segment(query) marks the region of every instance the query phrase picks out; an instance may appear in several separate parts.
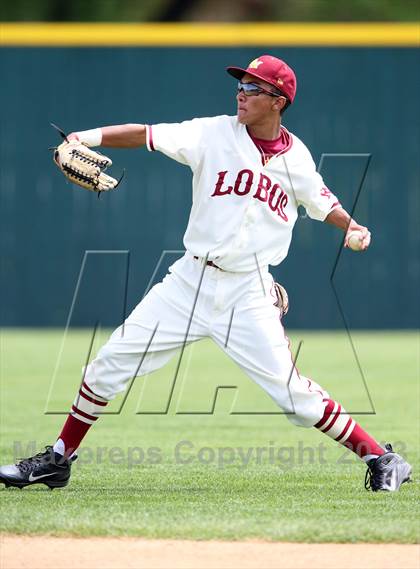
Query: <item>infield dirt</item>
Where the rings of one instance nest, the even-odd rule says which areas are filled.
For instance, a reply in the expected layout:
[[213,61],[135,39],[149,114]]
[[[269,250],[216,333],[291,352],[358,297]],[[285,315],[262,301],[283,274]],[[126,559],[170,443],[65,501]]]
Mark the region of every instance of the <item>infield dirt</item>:
[[418,569],[420,560],[420,545],[386,544],[323,544],[275,543],[259,541],[231,542],[214,541],[150,540],[131,538],[60,538],[45,536],[28,537],[22,536],[2,535],[0,541],[0,568],[5,569],[54,569],[58,566],[62,569],[199,569],[301,569],[309,567],[313,569],[401,569]]

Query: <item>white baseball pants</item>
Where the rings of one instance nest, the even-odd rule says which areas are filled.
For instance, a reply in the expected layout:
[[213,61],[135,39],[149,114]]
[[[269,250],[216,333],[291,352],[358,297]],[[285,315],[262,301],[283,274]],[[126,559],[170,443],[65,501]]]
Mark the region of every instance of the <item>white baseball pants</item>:
[[276,299],[271,275],[266,268],[247,273],[232,273],[205,265],[203,261],[195,259],[190,253],[186,253],[183,257],[173,264],[162,282],[154,286],[128,317],[123,325],[115,330],[108,341],[99,351],[97,356],[85,369],[85,381],[93,392],[109,401],[118,393],[124,391],[133,377],[147,374],[162,367],[177,353],[182,346],[206,337],[211,337],[243,370],[247,375],[265,390],[293,423],[308,427],[312,426],[320,420],[324,412],[324,400],[329,395],[316,383],[300,375],[294,367],[288,341],[279,317],[279,309],[274,306]]

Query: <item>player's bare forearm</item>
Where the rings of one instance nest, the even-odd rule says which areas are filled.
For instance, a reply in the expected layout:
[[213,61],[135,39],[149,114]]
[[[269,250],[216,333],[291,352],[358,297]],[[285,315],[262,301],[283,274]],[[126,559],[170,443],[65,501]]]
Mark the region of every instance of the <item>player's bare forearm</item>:
[[343,207],[337,207],[330,212],[325,219],[325,223],[326,222],[335,226],[346,232],[349,227],[349,225],[355,221],[351,219],[351,217]]
[[348,213],[344,208],[338,207],[331,211],[326,217],[325,222],[335,226],[347,233],[346,234],[344,244],[345,248],[349,246],[348,239],[349,234],[353,231],[361,231],[363,235],[363,240],[361,250],[367,249],[370,244],[371,239],[371,235],[367,227],[358,224]]
[[98,146],[124,148],[132,148],[141,146],[146,144],[146,126],[141,124],[124,124],[120,125],[105,126],[100,128],[86,131],[74,132],[68,135],[68,140],[77,139],[88,144],[90,146]]
[[102,127],[102,141],[101,145],[107,147],[138,147],[146,144],[146,126],[141,124],[126,124],[122,125],[118,125]]

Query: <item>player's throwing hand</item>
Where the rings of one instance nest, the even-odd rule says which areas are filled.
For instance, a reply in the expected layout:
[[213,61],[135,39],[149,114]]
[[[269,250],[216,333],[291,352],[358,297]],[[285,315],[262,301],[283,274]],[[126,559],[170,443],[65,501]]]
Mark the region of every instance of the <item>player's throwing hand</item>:
[[349,227],[346,233],[344,243],[344,247],[349,248],[355,251],[365,251],[369,247],[371,240],[371,234],[367,227],[362,226],[354,222]]

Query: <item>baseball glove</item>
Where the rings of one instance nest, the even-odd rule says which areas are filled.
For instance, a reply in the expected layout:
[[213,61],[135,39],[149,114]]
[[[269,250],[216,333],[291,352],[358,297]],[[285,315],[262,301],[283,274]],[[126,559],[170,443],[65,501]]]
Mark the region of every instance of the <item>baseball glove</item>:
[[289,300],[288,295],[286,290],[283,286],[276,282],[274,282],[274,288],[277,299],[274,304],[280,311],[280,318],[282,318],[288,313],[289,307]]
[[116,188],[120,181],[104,173],[104,170],[112,164],[112,161],[107,157],[91,149],[84,144],[77,140],[65,141],[55,148],[53,157],[54,161],[66,177],[72,182],[86,189],[96,192],[108,191]]

